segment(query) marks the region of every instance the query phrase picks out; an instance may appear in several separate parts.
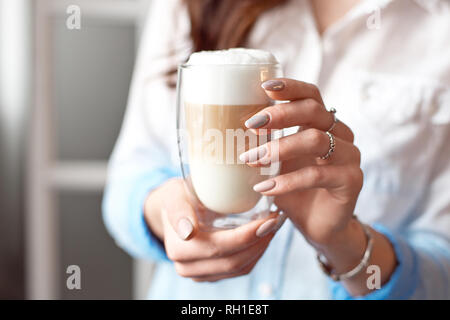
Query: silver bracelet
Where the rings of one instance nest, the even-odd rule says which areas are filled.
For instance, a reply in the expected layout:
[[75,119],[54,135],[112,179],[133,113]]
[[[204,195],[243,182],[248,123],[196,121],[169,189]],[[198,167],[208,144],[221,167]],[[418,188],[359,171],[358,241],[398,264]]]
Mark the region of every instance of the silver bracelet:
[[318,261],[321,268],[332,280],[336,281],[340,281],[349,279],[353,277],[358,274],[368,266],[370,258],[372,254],[374,240],[370,228],[366,225],[361,223],[366,237],[367,242],[367,246],[361,261],[356,267],[349,271],[345,273],[341,274],[336,274],[332,273],[332,268],[324,262],[324,257],[318,252],[317,256]]

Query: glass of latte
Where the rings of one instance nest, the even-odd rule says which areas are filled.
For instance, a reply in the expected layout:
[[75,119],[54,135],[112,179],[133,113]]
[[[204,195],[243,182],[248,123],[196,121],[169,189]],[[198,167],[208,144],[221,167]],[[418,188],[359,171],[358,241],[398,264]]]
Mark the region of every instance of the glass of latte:
[[209,230],[234,228],[254,220],[267,216],[273,207],[273,198],[264,196],[252,189],[254,185],[279,173],[279,162],[273,161],[261,166],[250,166],[239,160],[239,155],[248,150],[272,141],[271,146],[282,135],[282,130],[260,130],[256,132],[246,128],[245,121],[264,108],[274,103],[269,98],[261,87],[261,83],[269,79],[281,77],[281,68],[274,56],[270,53],[262,50],[236,48],[227,50],[198,52],[191,55],[187,63],[179,66],[177,88],[177,115],[178,145],[183,175],[202,230]]

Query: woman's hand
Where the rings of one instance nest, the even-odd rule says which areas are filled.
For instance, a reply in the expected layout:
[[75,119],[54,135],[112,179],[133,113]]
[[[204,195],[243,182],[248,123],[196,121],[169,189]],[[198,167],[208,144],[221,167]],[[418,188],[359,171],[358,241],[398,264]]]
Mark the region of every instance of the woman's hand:
[[171,179],[150,194],[145,205],[145,217],[148,224],[156,236],[164,242],[167,255],[174,263],[177,272],[180,276],[191,278],[195,281],[214,281],[248,274],[253,268],[266,249],[274,235],[284,221],[285,217],[274,213],[265,219],[257,220],[235,229],[210,232],[203,232],[198,229],[197,218],[182,179]]
[[[363,229],[359,222],[353,219],[354,210],[363,182],[363,174],[360,168],[360,152],[353,142],[353,133],[344,123],[338,122],[331,131],[335,141],[335,150],[328,159],[321,159],[330,151],[330,139],[326,132],[333,126],[334,116],[325,109],[319,90],[313,85],[289,79],[277,79],[264,82],[263,87],[270,98],[277,100],[286,100],[290,102],[267,107],[248,120],[245,125],[257,132],[262,129],[279,129],[297,126],[301,126],[298,132],[248,151],[240,157],[252,166],[262,166],[277,161],[282,161],[280,175],[262,182],[254,186],[255,190],[265,195],[275,196],[275,203],[291,220],[308,242],[326,257],[334,272],[338,274],[348,272],[360,263],[367,245]],[[395,254],[389,240],[379,233],[372,229],[374,243],[369,265],[376,265],[381,269],[380,281],[383,285],[387,281],[395,268],[396,262]],[[343,283],[352,295],[361,295],[369,292],[366,272],[362,272]]]
[[247,126],[257,132],[261,129],[280,129],[296,126],[301,126],[300,130],[296,133],[268,143],[246,153],[240,158],[248,161],[251,166],[267,165],[270,161],[282,161],[281,172],[279,176],[267,180],[254,186],[255,190],[269,196],[276,196],[275,200],[278,207],[285,212],[303,234],[308,241],[318,246],[325,245],[334,240],[338,234],[346,229],[353,215],[355,205],[363,183],[363,176],[360,166],[360,152],[353,142],[353,133],[344,123],[338,121],[332,131],[335,142],[335,150],[327,160],[319,159],[327,154],[330,148],[330,139],[326,132],[334,124],[334,115],[326,110],[319,91],[314,85],[290,79],[277,79],[264,82],[263,87],[270,98],[276,100],[288,100],[289,102],[267,107],[246,122]]

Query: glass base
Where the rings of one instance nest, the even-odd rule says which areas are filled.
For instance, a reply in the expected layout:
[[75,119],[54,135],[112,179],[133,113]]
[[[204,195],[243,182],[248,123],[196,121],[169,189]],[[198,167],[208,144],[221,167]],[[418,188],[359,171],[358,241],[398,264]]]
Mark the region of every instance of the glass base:
[[200,230],[205,232],[221,230],[232,229],[239,227],[248,223],[255,220],[261,219],[266,217],[270,214],[270,210],[256,212],[253,210],[244,213],[234,214],[221,214],[209,211],[196,212],[199,220],[199,226]]

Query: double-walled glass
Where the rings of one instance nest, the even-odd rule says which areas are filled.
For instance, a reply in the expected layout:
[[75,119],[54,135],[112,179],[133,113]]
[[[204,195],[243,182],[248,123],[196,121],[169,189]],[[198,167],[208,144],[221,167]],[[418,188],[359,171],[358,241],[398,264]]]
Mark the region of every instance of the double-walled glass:
[[269,79],[283,76],[279,64],[199,65],[185,65],[178,66],[177,99],[177,121],[179,154],[183,175],[202,230],[225,229],[233,228],[268,215],[273,204],[273,197],[264,196],[252,189],[254,185],[278,174],[280,165],[276,160],[261,167],[251,167],[240,160],[239,155],[248,150],[262,145],[272,140],[271,146],[281,136],[282,130],[261,130],[257,133],[246,128],[245,121],[272,103],[261,87],[261,83]]

